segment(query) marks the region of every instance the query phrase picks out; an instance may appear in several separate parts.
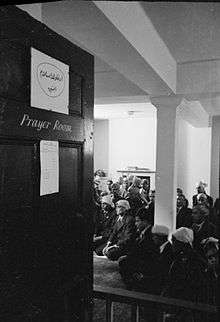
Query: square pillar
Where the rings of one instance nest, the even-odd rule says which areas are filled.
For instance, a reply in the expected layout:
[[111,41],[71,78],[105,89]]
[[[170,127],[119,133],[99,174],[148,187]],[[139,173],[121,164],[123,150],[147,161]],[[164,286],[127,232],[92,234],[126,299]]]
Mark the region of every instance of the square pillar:
[[156,166],[155,189],[156,192],[155,197],[155,219],[154,217],[155,224],[164,225],[168,227],[171,232],[175,229],[176,223],[176,200],[177,178],[177,146],[178,132],[179,110],[182,100],[182,96],[176,95],[171,96],[155,97],[151,98],[151,102],[157,109],[157,136],[156,159]]
[[219,187],[220,167],[220,116],[213,116],[212,119],[212,123],[211,152],[211,167],[210,188],[210,194],[213,198],[214,200],[219,197]]

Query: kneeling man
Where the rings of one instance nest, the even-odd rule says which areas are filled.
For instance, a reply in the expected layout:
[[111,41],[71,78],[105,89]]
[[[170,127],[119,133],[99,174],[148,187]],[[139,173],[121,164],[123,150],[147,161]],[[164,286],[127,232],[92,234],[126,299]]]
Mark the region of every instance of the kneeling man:
[[119,257],[127,254],[132,246],[133,242],[135,238],[135,229],[134,218],[129,214],[130,206],[128,200],[119,200],[116,204],[116,212],[118,216],[114,225],[113,230],[110,236],[105,248],[103,250],[103,254],[107,256],[111,260],[115,261],[119,259]]

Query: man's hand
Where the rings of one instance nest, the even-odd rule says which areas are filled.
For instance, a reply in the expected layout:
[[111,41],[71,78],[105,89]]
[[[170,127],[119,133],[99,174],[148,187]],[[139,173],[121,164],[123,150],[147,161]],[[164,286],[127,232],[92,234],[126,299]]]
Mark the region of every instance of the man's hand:
[[110,246],[106,249],[109,250],[113,248],[119,248],[119,246],[115,244],[115,245]]
[[94,236],[93,238],[93,242],[95,242],[102,239],[102,236]]
[[111,242],[107,242],[107,243],[103,250],[103,255],[107,256],[106,255],[106,254],[110,249],[115,248],[119,248],[119,245],[118,247],[115,243],[115,245],[111,245]]

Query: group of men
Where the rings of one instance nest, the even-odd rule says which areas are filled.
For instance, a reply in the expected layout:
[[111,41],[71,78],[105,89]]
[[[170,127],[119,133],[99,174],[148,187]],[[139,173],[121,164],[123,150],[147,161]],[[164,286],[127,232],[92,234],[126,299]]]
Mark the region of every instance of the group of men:
[[177,200],[176,229],[171,235],[168,227],[154,224],[154,201],[155,191],[149,192],[144,181],[140,187],[140,180],[133,178],[132,184],[128,187],[110,182],[109,193],[100,197],[101,208],[98,219],[95,223],[94,240],[94,250],[97,255],[105,256],[112,261],[118,261],[119,272],[128,289],[136,290],[194,301],[199,301],[214,304],[216,299],[216,281],[218,273],[218,237],[217,226],[219,210],[213,207],[213,199],[205,193],[205,184],[201,181],[197,186],[197,194],[193,196],[193,206],[190,210],[188,201],[179,187],[177,191]]

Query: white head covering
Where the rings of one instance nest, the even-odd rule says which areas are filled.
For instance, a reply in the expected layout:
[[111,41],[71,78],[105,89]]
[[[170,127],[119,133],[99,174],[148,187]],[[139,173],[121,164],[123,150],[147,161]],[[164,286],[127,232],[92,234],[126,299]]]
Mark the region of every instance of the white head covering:
[[141,183],[141,178],[134,176],[133,179],[132,183],[136,185],[140,185]]
[[133,181],[134,175],[129,175],[128,177],[128,181],[131,182]]
[[175,231],[172,235],[179,241],[183,242],[184,243],[189,243],[192,247],[193,238],[194,240],[194,235],[193,230],[185,227],[181,227]]
[[101,201],[102,203],[106,203],[110,205],[113,209],[114,207],[114,203],[112,201],[112,196],[110,195],[106,195],[102,197]]
[[204,180],[202,180],[196,183],[196,188],[201,187],[205,188],[206,186],[207,188],[207,182],[206,184]]
[[169,234],[169,228],[165,226],[161,225],[154,225],[151,230],[152,232],[152,233],[160,235],[164,235],[168,236]]
[[204,247],[208,244],[211,243],[213,243],[218,251],[219,247],[219,240],[213,237],[209,237],[207,238],[202,240],[201,243]]
[[130,209],[130,205],[128,201],[127,200],[123,200],[123,199],[118,201],[117,200],[116,205],[124,207],[127,211],[128,210]]

